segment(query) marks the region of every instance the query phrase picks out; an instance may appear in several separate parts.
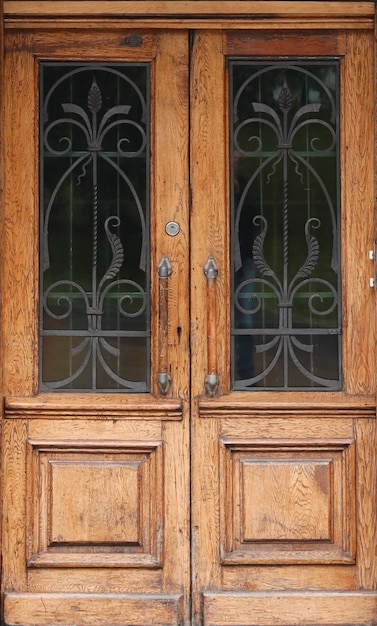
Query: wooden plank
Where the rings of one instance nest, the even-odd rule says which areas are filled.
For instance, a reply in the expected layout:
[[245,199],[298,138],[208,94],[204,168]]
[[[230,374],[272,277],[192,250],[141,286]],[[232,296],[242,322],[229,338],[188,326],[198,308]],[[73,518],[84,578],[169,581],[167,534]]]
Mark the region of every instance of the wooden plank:
[[376,456],[377,442],[377,427],[376,420],[364,421],[358,420],[355,424],[355,431],[357,439],[357,483],[356,488],[358,496],[357,526],[357,544],[358,548],[357,569],[357,581],[360,588],[370,590],[375,589],[377,574],[377,563],[375,545],[377,533],[377,510],[375,505],[377,497],[377,460]]
[[3,572],[3,586],[9,588],[26,589],[25,544],[26,529],[25,525],[26,515],[26,435],[27,425],[25,421],[18,420],[3,424],[3,438],[2,445],[3,459],[2,463],[3,477],[2,485],[3,491],[2,495],[3,509],[3,540],[2,544],[3,556],[2,564]]
[[[96,46],[93,46],[93,28],[88,28],[83,21],[76,23],[77,28],[73,31],[64,27],[60,20],[55,20],[52,28],[37,28],[30,38],[20,41],[11,37],[6,38],[6,50],[19,50],[21,45],[23,50],[29,50],[35,54],[43,56],[45,55],[52,59],[62,59],[64,54],[68,54],[71,60],[83,60],[87,55],[93,60],[104,60],[104,50],[106,50],[106,59],[113,60],[148,62],[155,58],[159,39],[159,33],[153,30],[137,32],[141,39],[138,46],[131,46],[129,36],[135,33],[134,29],[126,28],[124,24],[121,32],[111,27],[104,28],[103,24],[98,24],[95,32]],[[55,46],[57,35],[60,42],[59,49]]]
[[228,302],[229,288],[229,274],[228,251],[229,247],[228,216],[228,154],[226,137],[228,136],[227,117],[227,84],[222,50],[223,42],[221,33],[199,32],[194,43],[193,62],[193,71],[191,81],[191,146],[192,226],[195,235],[192,242],[192,269],[193,273],[192,288],[193,348],[194,395],[203,393],[205,380],[208,373],[208,344],[207,339],[212,329],[208,329],[208,307],[212,304],[208,300],[206,276],[203,271],[208,258],[212,256],[218,268],[218,273],[214,283],[216,311],[211,313],[215,318],[216,338],[216,361],[218,365],[219,391],[220,395],[229,389],[229,341],[218,341],[219,333],[226,332],[230,325],[228,305],[222,305]]
[[257,420],[253,419],[243,419],[235,420],[231,418],[223,419],[221,433],[222,440],[241,441],[247,440],[256,442],[269,441],[273,444],[274,440],[280,440],[282,444],[305,442],[311,441],[314,447],[317,443],[333,440],[354,440],[353,418],[343,420],[313,417],[307,415],[305,419],[293,417],[269,418]]
[[[38,178],[37,144],[36,65],[30,54],[20,51],[6,56],[4,72],[4,80],[7,84],[7,89],[4,94],[4,192],[2,238],[2,263],[1,272],[3,293],[8,295],[2,299],[2,342],[4,389],[5,394],[28,394],[35,393],[37,380],[36,370],[37,356],[37,348],[35,340],[37,321],[37,300],[38,254],[37,243],[38,215],[36,182]],[[21,49],[28,44],[30,37],[26,34],[15,37]]]
[[178,399],[159,399],[149,394],[112,394],[110,403],[108,394],[43,394],[27,397],[8,397],[5,401],[5,412],[6,418],[25,416],[30,419],[50,419],[54,417],[65,418],[87,419],[89,417],[102,419],[109,417],[127,419],[137,419],[180,420],[182,416],[182,401]]
[[[218,30],[218,28],[242,30],[250,29],[254,31],[281,30],[299,31],[316,30],[373,30],[373,17],[356,16],[331,18],[320,15],[306,18],[290,16],[276,17],[254,16],[229,14],[225,16],[211,17],[204,16],[195,17],[183,16],[179,17],[169,15],[163,16],[147,13],[143,16],[125,15],[120,19],[109,17],[105,18],[90,14],[90,21],[85,17],[80,16],[69,18],[52,13],[38,18],[27,14],[14,17],[9,15],[5,21],[7,30],[13,29],[18,30],[22,29],[44,31],[55,31],[84,29],[89,32],[99,32],[107,29],[122,30],[126,28],[175,30],[180,29],[211,29]],[[47,17],[57,18],[51,20]]]
[[[152,301],[154,326],[151,334],[158,340],[158,279],[157,268],[163,254],[169,258],[172,268],[172,272],[168,279],[168,326],[166,351],[169,371],[172,381],[168,396],[187,398],[189,364],[188,360],[189,328],[188,308],[189,288],[188,274],[189,270],[189,234],[188,123],[188,33],[180,31],[161,36],[159,47],[159,54],[154,65],[152,79],[155,91],[152,104],[151,187],[153,191],[151,211],[152,255]],[[166,224],[173,220],[178,224],[179,232],[173,237],[166,232]],[[157,367],[160,348],[157,340],[154,345],[154,359]],[[152,381],[152,389],[161,396],[156,379]]]
[[[171,591],[185,590],[185,601],[183,609],[184,623],[189,623],[190,604],[188,591],[190,587],[190,495],[189,392],[189,334],[190,330],[189,309],[189,165],[188,139],[189,135],[188,90],[189,46],[188,32],[182,31],[161,34],[157,58],[152,69],[152,80],[155,90],[152,106],[152,137],[151,156],[152,170],[151,187],[154,191],[151,210],[151,220],[153,255],[152,277],[157,275],[157,267],[163,255],[168,255],[172,268],[172,274],[168,277],[167,343],[165,347],[155,342],[154,352],[156,365],[161,351],[165,352],[167,359],[167,371],[171,378],[171,385],[167,393],[171,402],[180,399],[182,423],[164,422],[162,427],[164,446],[164,487],[165,487],[163,540],[165,545],[162,578],[162,588]],[[179,226],[179,232],[173,237],[166,232],[166,224],[174,220]],[[153,383],[162,408],[165,401],[154,379]],[[158,338],[157,326],[158,312],[155,304],[154,335]],[[152,292],[152,304],[158,302],[157,289]]]
[[52,622],[66,626],[97,626],[122,626],[126,623],[131,623],[135,626],[148,626],[152,624],[159,626],[175,625],[181,622],[182,616],[182,595],[134,594],[99,594],[79,593],[73,594],[51,593],[31,594],[5,593],[4,608],[5,623],[9,626],[50,626]]
[[213,398],[199,398],[199,408],[201,417],[209,417],[258,418],[305,417],[330,418],[335,417],[343,419],[348,418],[363,417],[368,418],[375,417],[376,413],[375,396],[371,394],[360,396],[345,394],[341,392],[313,392],[309,393],[285,392],[275,392],[272,397],[271,392],[253,392],[252,403],[250,392],[234,392]]
[[160,0],[138,0],[134,2],[118,0],[99,0],[95,1],[85,0],[78,1],[66,0],[40,0],[36,2],[32,0],[4,0],[5,15],[80,15],[85,14],[96,15],[140,15],[144,14],[167,15],[226,15],[249,14],[268,16],[293,16],[302,17],[322,15],[334,18],[348,16],[360,18],[365,17],[373,18],[374,12],[374,3],[369,1],[361,2],[346,1],[340,2],[320,2],[310,1],[303,2],[280,0],[269,1],[265,0],[239,0],[235,2],[231,0],[193,0],[189,1],[179,0],[164,2]]
[[225,623],[229,626],[314,626],[335,626],[347,624],[358,625],[375,624],[377,617],[377,592],[371,592],[268,592],[243,593],[239,592],[216,593],[207,592],[203,594],[204,606],[204,626],[221,626]]
[[134,568],[84,568],[71,568],[68,577],[67,572],[64,568],[29,569],[28,574],[28,592],[45,592],[70,593],[74,592],[101,593],[120,593],[141,594],[147,592],[153,594],[160,593],[162,581],[162,570],[138,569],[136,577]]
[[147,442],[160,440],[162,436],[160,423],[156,420],[128,420],[106,419],[94,421],[88,420],[61,420],[58,415],[53,419],[37,419],[29,420],[28,427],[28,434],[31,441],[51,445],[59,444],[68,447],[75,444],[89,447],[93,446],[97,448],[108,443],[121,446],[126,442],[135,442],[132,444],[137,446],[137,442]]
[[352,394],[375,394],[376,388],[375,370],[376,360],[376,292],[369,284],[369,278],[373,276],[374,268],[373,262],[368,258],[368,250],[373,249],[375,236],[374,197],[374,130],[375,117],[373,60],[373,35],[368,33],[360,34],[348,33],[348,52],[344,59],[341,78],[341,173],[342,203],[341,207],[343,307],[343,389]]
[[269,55],[272,49],[277,57],[279,54],[288,55],[296,55],[298,49],[303,50],[306,56],[315,55],[339,55],[345,53],[345,37],[344,33],[336,32],[320,32],[313,34],[308,38],[305,32],[299,32],[292,38],[278,36],[275,32],[268,31],[263,32],[249,28],[248,32],[235,30],[231,31],[226,34],[226,53],[231,55],[246,54]]
[[252,566],[244,567],[227,565],[223,570],[223,580],[224,588],[242,591],[265,591],[290,590],[294,591],[311,589],[312,591],[319,590],[334,590],[353,591],[355,587],[355,567],[342,565],[330,567],[326,565],[311,565],[307,567],[300,565],[279,566],[271,567]]
[[[215,313],[217,332],[226,333],[228,312],[226,302],[228,238],[226,215],[227,204],[226,189],[227,170],[226,165],[226,87],[221,33],[200,32],[196,35],[193,48],[191,83],[191,159],[192,193],[192,264],[191,312],[192,318],[192,364],[193,408],[192,479],[193,485],[192,500],[194,561],[193,566],[194,595],[193,624],[201,623],[201,600],[200,589],[210,586],[217,588],[221,585],[221,570],[218,551],[219,539],[219,519],[218,502],[219,484],[218,449],[219,423],[215,420],[199,420],[196,397],[204,393],[205,379],[208,373],[208,317],[207,282],[203,269],[209,255],[213,256],[219,269],[215,282],[217,309]],[[220,381],[219,389],[221,394],[227,387],[228,383],[225,373],[229,362],[227,340],[216,342],[218,370]]]

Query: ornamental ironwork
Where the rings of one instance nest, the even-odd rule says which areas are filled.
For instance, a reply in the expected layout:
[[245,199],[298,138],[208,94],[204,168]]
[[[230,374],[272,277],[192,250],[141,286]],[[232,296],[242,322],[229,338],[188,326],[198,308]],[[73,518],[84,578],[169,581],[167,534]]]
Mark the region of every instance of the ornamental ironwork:
[[287,61],[279,63],[244,61],[231,61],[231,107],[233,122],[231,138],[232,160],[232,208],[233,312],[232,344],[233,350],[233,388],[238,389],[256,388],[273,389],[340,388],[340,287],[338,226],[339,222],[339,176],[338,63],[335,59],[321,62]]
[[91,64],[42,63],[41,68],[41,252],[41,307],[40,324],[41,350],[40,385],[42,389],[67,391],[79,390],[147,391],[149,384],[149,339],[148,196],[149,109],[148,64],[114,64],[110,66]]

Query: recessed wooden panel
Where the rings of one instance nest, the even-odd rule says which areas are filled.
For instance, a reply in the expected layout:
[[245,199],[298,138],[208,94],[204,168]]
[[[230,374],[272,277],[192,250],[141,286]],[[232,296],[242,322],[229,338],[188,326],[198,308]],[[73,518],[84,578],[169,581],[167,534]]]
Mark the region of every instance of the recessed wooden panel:
[[54,460],[48,461],[49,466],[51,490],[49,540],[49,545],[66,544],[118,544],[141,545],[139,504],[140,500],[139,484],[142,480],[143,459],[133,460],[84,460],[78,461]]
[[221,495],[222,523],[221,544],[223,564],[290,563],[354,563],[355,525],[355,507],[354,496],[355,488],[354,445],[352,441],[340,441],[319,442],[315,445],[284,440],[269,440],[269,442],[255,441],[244,442],[223,441],[221,445],[222,457],[222,470],[225,480]]
[[306,541],[331,540],[331,486],[332,464],[330,460],[318,461],[284,460],[270,461],[262,460],[251,461],[240,459],[241,481],[241,500],[243,504],[241,522],[242,542],[261,541]]
[[29,490],[29,503],[30,531],[32,546],[28,562],[28,566],[67,566],[74,567],[107,566],[138,566],[155,567],[160,565],[163,527],[162,522],[162,442],[151,442],[140,444],[99,443],[97,448],[91,448],[80,443],[54,444],[29,441],[28,467],[32,478]]

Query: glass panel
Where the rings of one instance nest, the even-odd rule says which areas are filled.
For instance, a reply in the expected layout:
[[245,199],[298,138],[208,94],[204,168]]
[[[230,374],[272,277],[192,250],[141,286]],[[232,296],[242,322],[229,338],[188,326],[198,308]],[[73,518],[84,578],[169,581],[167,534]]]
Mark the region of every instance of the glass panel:
[[40,67],[40,91],[41,95],[40,128],[41,228],[40,233],[41,267],[40,322],[40,386],[42,390],[145,391],[149,389],[150,367],[149,246],[149,64],[118,63],[109,65],[44,62]]
[[249,60],[230,60],[230,72],[232,125],[231,130],[232,277],[233,285],[232,318],[232,384],[234,389],[338,389],[340,385],[340,310],[339,195],[339,123],[338,119],[339,63],[337,59],[324,59],[319,62],[308,60],[289,60],[277,63]]

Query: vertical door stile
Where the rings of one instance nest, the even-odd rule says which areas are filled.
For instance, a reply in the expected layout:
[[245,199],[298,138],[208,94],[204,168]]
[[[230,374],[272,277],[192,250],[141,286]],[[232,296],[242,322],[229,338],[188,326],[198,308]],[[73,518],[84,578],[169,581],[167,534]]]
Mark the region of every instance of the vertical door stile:
[[[163,434],[166,449],[164,481],[169,485],[170,495],[165,501],[166,537],[171,539],[169,547],[165,552],[164,577],[167,586],[172,584],[185,591],[184,624],[189,619],[190,551],[188,542],[190,513],[189,486],[190,477],[189,456],[189,287],[189,200],[188,153],[188,33],[183,31],[176,31],[162,35],[159,47],[159,55],[156,60],[155,94],[155,168],[153,178],[155,189],[155,200],[153,230],[158,253],[156,262],[165,254],[170,260],[172,271],[169,277],[167,347],[167,372],[172,381],[167,395],[182,399],[182,421],[163,424]],[[171,236],[165,226],[172,221],[179,223],[179,233]]]
[[[347,51],[343,60],[343,80],[342,103],[343,109],[341,135],[341,161],[342,167],[341,176],[342,202],[347,211],[342,222],[343,284],[345,338],[343,374],[345,387],[349,394],[375,394],[374,352],[371,348],[375,343],[376,332],[375,323],[375,300],[373,288],[369,286],[369,276],[374,271],[367,252],[374,247],[375,216],[373,211],[374,201],[374,148],[373,133],[370,129],[374,128],[373,49],[374,44],[370,33],[353,33],[347,34]],[[356,343],[353,329],[362,327],[364,331]],[[356,220],[352,217],[357,209],[363,212],[363,220]],[[360,162],[370,164],[370,167],[359,167]],[[364,63],[366,58],[371,60],[368,64]]]
[[[36,235],[38,227],[35,186],[38,174],[37,165],[37,140],[35,94],[36,69],[34,60],[30,52],[30,37],[26,32],[15,35],[17,51],[6,49],[3,65],[3,85],[8,87],[2,95],[3,124],[2,128],[3,154],[2,165],[4,180],[2,207],[1,285],[2,289],[1,310],[1,329],[2,393],[6,396],[10,394],[34,394],[36,387],[36,355],[34,334],[36,327],[36,300],[33,292],[28,292],[25,285],[33,285],[37,275]],[[2,564],[3,572],[2,587],[26,589],[25,551],[26,497],[25,470],[24,466],[26,453],[27,421],[21,418],[10,420],[4,419],[2,426],[3,517]],[[5,488],[5,477],[11,477],[9,485]]]
[[[344,377],[346,386],[351,393],[375,396],[376,390],[376,292],[368,280],[374,265],[368,256],[368,250],[373,250],[376,236],[376,223],[374,186],[375,168],[375,133],[371,131],[375,126],[375,110],[376,104],[373,77],[375,73],[374,44],[372,38],[365,34],[349,33],[348,38],[348,51],[344,64],[344,92],[345,122],[343,130],[343,174],[344,204],[352,211],[360,210],[364,220],[352,219],[352,212],[344,224],[344,283],[346,320]],[[356,489],[358,494],[357,531],[357,583],[361,589],[370,590],[375,589],[377,563],[368,546],[374,545],[377,534],[377,513],[373,503],[377,495],[376,420],[375,415],[368,419],[358,419],[354,421],[355,434],[359,452]],[[356,342],[354,334],[354,328],[364,329]],[[358,124],[351,123],[354,118],[360,119]],[[352,76],[358,76],[358,81],[352,80]],[[364,59],[371,59],[371,63],[365,63]],[[360,163],[371,165],[359,167]],[[366,248],[367,253],[361,254]]]
[[[227,194],[226,122],[225,67],[222,55],[223,36],[221,32],[197,31],[192,53],[191,68],[191,185],[192,191],[191,236],[192,280],[191,293],[192,354],[192,494],[193,572],[193,624],[201,623],[201,597],[200,588],[210,585],[217,587],[221,584],[221,574],[218,557],[219,522],[218,513],[218,492],[220,481],[217,458],[218,424],[216,419],[202,420],[200,413],[201,399],[205,393],[205,381],[208,373],[207,336],[212,330],[207,327],[208,317],[217,320],[215,345],[219,382],[217,393],[221,394],[227,391],[229,352],[226,336],[228,325],[227,297],[228,281],[228,230],[226,218]],[[208,316],[207,280],[203,271],[209,255],[216,260],[218,271],[213,287],[216,291],[217,310]]]

